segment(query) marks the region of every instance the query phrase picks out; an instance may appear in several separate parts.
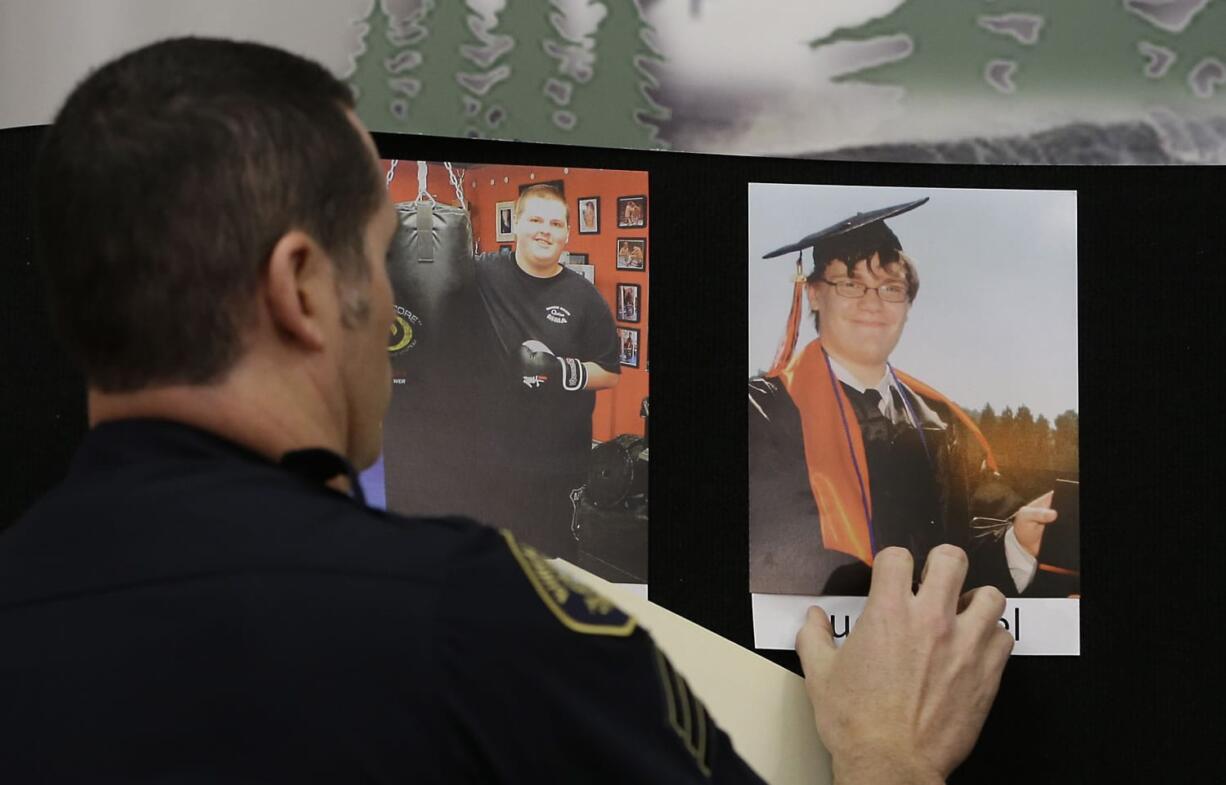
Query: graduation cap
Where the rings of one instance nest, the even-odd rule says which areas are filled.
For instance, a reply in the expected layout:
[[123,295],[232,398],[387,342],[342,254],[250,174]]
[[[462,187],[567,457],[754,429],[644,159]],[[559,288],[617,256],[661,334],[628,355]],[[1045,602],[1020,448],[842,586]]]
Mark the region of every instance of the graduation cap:
[[873,252],[883,248],[901,251],[901,245],[897,237],[884,221],[925,204],[929,197],[866,212],[858,212],[853,216],[804,237],[798,241],[778,248],[764,255],[764,259],[774,258],[790,252],[797,252],[796,273],[792,303],[785,335],[778,348],[769,376],[777,375],[791,361],[798,335],[804,285],[807,280],[803,272],[802,257],[804,249],[812,248],[815,269],[820,260],[841,259],[850,263],[869,257]]
[[[806,248],[813,247],[815,257],[822,251],[821,255],[827,258],[846,258],[835,254],[829,254],[826,247],[833,246],[833,250],[843,250],[837,246],[867,246],[881,239],[888,240],[896,250],[902,248],[894,234],[883,221],[909,211],[926,203],[930,197],[925,198],[864,213],[858,212],[853,216],[809,235],[794,243],[783,246],[765,254],[763,258],[773,258],[792,251],[802,251]],[[851,261],[864,257],[854,256],[846,260]]]

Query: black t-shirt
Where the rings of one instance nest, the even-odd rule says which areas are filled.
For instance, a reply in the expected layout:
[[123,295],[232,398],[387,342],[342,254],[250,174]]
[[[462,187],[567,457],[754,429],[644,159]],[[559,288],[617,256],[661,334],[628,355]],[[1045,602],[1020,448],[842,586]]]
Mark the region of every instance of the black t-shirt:
[[88,435],[65,481],[0,537],[0,733],[4,779],[13,782],[665,782],[758,782],[633,618],[555,573],[539,556],[492,529],[461,519],[408,519],[376,511],[207,433],[165,421],[130,421],[101,425]]
[[[522,342],[533,340],[543,343],[555,355],[593,362],[609,372],[620,373],[615,325],[608,304],[583,276],[565,267],[555,276],[539,279],[520,270],[511,251],[477,256],[477,283],[493,328],[508,356],[515,357]],[[515,422],[507,422],[516,439],[515,459],[528,467],[549,471],[568,470],[585,466],[591,443],[591,419],[596,393],[589,391],[566,392],[559,387],[532,388],[512,377],[508,386],[518,403]]]

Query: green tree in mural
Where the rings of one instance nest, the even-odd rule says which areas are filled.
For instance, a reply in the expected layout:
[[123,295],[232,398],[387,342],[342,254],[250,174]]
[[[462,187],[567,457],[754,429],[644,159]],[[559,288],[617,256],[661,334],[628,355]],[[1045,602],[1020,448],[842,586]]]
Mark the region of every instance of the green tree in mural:
[[485,120],[482,113],[486,105],[486,97],[492,88],[509,77],[511,68],[506,63],[506,55],[515,45],[510,37],[495,31],[496,20],[475,14],[468,19],[473,39],[460,47],[461,53],[476,70],[463,72],[457,75],[457,79],[467,92],[462,98],[466,122],[465,135],[472,137],[485,137]]
[[392,109],[395,98],[392,88],[392,76],[388,65],[399,49],[391,40],[392,27],[389,18],[380,6],[379,0],[374,0],[370,13],[364,18],[363,50],[356,58],[356,69],[348,80],[357,97],[357,112],[369,127],[381,130],[390,130],[399,122]]
[[569,98],[565,106],[553,112],[554,123],[566,133],[554,137],[561,141],[597,145],[632,147],[660,147],[662,143],[657,136],[657,127],[651,122],[666,119],[669,113],[653,99],[649,91],[659,86],[649,69],[661,60],[657,51],[649,45],[650,28],[645,25],[636,4],[630,0],[605,2],[608,12],[595,33],[595,62],[590,80],[570,83]]
[[1226,60],[1222,32],[1226,27],[1226,2],[1157,3],[1150,0],[1126,0],[1109,3],[1055,3],[1032,0],[986,3],[981,0],[908,0],[888,14],[855,27],[839,29],[811,44],[814,48],[841,42],[865,42],[892,36],[906,36],[911,51],[900,50],[892,57],[869,62],[835,80],[905,87],[908,101],[933,102],[953,95],[1002,100],[1014,95],[1035,99],[1067,99],[1094,91],[1104,100],[1159,101],[1177,106],[1193,103],[1226,103],[1226,90],[1217,78]]
[[548,52],[546,46],[551,41],[556,48],[558,33],[551,4],[532,0],[508,0],[498,17],[496,32],[509,37],[514,46],[499,62],[509,69],[505,78],[492,85],[484,97],[480,125],[486,135],[496,138],[542,141],[553,141],[556,132],[551,117],[558,104],[559,60]]
[[422,63],[422,57],[417,48],[427,35],[427,30],[421,23],[422,13],[414,13],[395,22],[389,34],[390,39],[396,48],[395,54],[387,61],[388,70],[392,75],[390,83],[394,96],[391,106],[397,125],[393,130],[413,130],[408,126],[409,105],[421,92],[421,82],[412,72]]
[[408,78],[414,80],[416,94],[408,100],[405,124],[411,131],[440,135],[463,135],[466,125],[464,114],[464,90],[458,77],[473,65],[463,54],[462,49],[468,37],[470,12],[466,3],[461,0],[425,0],[424,5],[414,19],[414,24],[424,28],[425,34],[415,48],[421,61],[408,71]]
[[[634,0],[550,0],[507,0],[493,23],[488,25],[462,0],[424,0],[421,9],[396,25],[376,1],[365,19],[364,47],[350,81],[359,97],[358,112],[372,129],[631,147],[660,147],[655,123],[668,115],[648,92],[659,85],[649,69],[661,59],[648,42],[649,31]],[[568,42],[563,39],[564,5],[573,21],[586,18],[587,29],[604,14],[594,36]]]

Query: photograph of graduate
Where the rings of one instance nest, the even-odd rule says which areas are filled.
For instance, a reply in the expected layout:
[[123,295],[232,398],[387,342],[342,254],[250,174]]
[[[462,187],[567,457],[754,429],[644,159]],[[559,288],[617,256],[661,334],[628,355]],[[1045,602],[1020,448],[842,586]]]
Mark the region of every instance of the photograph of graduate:
[[[382,481],[388,509],[412,515],[464,515],[507,530],[525,544],[619,582],[647,583],[647,487],[629,482],[623,454],[645,447],[646,421],[638,414],[649,389],[646,369],[625,367],[615,323],[619,282],[613,236],[578,234],[579,199],[614,210],[618,193],[647,191],[646,172],[485,164],[400,161],[388,184],[401,216],[401,231],[389,260],[398,318],[389,342],[395,380],[392,405],[384,426]],[[641,275],[637,277],[643,342],[647,343],[648,288]],[[589,262],[587,267],[567,266],[568,252]],[[509,231],[510,245],[498,243]]]
[[752,184],[749,191],[749,381],[748,385],[750,585],[754,595],[865,596],[874,554],[891,545],[909,549],[918,581],[931,547],[953,542],[969,555],[967,587],[992,584],[1009,597],[1078,596],[1078,566],[1045,546],[1078,532],[1074,507],[1063,520],[1052,504],[1057,482],[1078,477],[1077,417],[1076,192]]

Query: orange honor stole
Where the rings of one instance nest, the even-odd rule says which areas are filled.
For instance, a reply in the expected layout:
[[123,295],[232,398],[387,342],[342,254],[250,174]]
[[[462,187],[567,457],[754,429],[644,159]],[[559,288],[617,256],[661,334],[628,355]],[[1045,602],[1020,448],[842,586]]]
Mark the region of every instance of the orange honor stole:
[[[799,411],[810,487],[818,510],[824,547],[851,555],[870,565],[873,561],[872,541],[870,536],[871,496],[863,439],[854,410],[829,365],[820,340],[813,340],[779,372],[779,377]],[[895,370],[895,376],[917,394],[944,404],[968,429],[984,450],[988,467],[996,472],[997,465],[989,445],[973,420],[945,396],[911,376]]]

